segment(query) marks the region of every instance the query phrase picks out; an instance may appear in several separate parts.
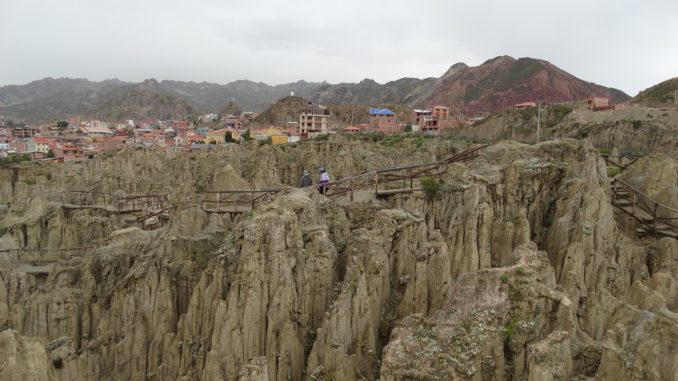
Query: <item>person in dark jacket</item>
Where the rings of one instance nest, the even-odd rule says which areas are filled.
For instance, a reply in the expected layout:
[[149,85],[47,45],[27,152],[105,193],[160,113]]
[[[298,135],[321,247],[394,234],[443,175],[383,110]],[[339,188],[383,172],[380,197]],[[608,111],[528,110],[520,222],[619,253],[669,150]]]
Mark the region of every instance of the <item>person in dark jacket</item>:
[[302,188],[307,187],[313,185],[313,181],[308,171],[306,170],[304,170],[302,178],[300,180],[299,187]]

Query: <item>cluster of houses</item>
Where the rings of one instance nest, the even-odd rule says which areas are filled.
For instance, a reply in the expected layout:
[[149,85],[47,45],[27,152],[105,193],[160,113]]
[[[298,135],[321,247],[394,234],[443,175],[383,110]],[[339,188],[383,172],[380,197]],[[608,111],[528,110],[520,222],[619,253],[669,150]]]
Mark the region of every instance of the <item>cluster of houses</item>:
[[[301,140],[295,129],[273,128],[246,128],[257,114],[251,112],[244,112],[241,116],[227,115],[220,118],[218,114],[205,114],[196,119],[202,122],[197,126],[192,122],[184,120],[152,120],[141,121],[127,120],[123,123],[112,123],[96,120],[82,120],[74,118],[56,123],[36,126],[30,125],[0,125],[0,159],[16,155],[33,160],[55,160],[61,162],[80,161],[90,159],[103,152],[128,146],[142,146],[176,152],[210,149],[219,144],[236,143],[248,136],[253,140],[269,140],[273,145]],[[202,123],[210,123],[212,127],[207,127]]]
[[[481,118],[460,119],[452,116],[448,107],[439,105],[428,109],[415,109],[401,117],[388,108],[370,108],[367,117],[368,122],[342,127],[330,123],[331,113],[328,107],[310,102],[299,110],[298,121],[288,122],[286,126],[253,127],[251,123],[256,116],[254,112],[245,112],[240,115],[220,115],[212,113],[198,116],[198,126],[186,120],[149,120],[141,121],[127,120],[122,123],[112,123],[96,120],[82,120],[75,118],[55,124],[36,126],[15,125],[9,126],[0,126],[0,158],[17,155],[32,159],[51,159],[59,161],[77,161],[91,158],[102,152],[127,146],[142,146],[177,152],[210,149],[215,145],[236,143],[244,139],[263,141],[272,144],[284,144],[310,139],[322,134],[393,133],[416,133],[435,135],[464,124],[471,124]],[[607,98],[591,98],[586,102],[587,108],[595,111],[613,109]],[[536,107],[536,102],[525,102],[512,106],[517,109]]]
[[310,103],[300,110],[299,121],[288,123],[288,127],[295,129],[302,141],[320,134],[337,133],[353,134],[370,132],[387,134],[398,133],[419,133],[431,135],[437,135],[446,129],[457,127],[468,121],[451,117],[448,106],[436,106],[431,109],[415,109],[403,117],[398,115],[392,110],[385,108],[370,108],[368,112],[368,122],[355,125],[350,125],[344,128],[330,128],[329,120],[331,115],[327,107],[314,103]]

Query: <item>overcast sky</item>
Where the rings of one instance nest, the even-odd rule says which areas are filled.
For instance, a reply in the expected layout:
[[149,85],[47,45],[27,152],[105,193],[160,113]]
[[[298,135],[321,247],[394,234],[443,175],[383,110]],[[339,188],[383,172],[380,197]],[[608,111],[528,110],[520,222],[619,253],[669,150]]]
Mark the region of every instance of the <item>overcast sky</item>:
[[381,83],[403,77],[441,76],[453,63],[464,62],[473,66],[499,55],[545,59],[582,79],[617,88],[634,95],[640,90],[678,75],[678,0],[472,0],[333,0],[4,0],[0,0],[0,84],[22,84],[46,77],[72,77],[100,80],[112,77],[134,82],[149,78],[226,83],[240,78],[275,84],[297,81],[357,82],[364,78],[371,78]]

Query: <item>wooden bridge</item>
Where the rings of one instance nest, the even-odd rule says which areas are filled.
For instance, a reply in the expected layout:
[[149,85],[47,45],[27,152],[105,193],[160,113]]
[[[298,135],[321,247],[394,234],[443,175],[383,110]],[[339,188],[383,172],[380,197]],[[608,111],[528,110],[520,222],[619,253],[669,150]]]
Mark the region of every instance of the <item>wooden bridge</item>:
[[[411,193],[421,189],[416,187],[415,179],[427,177],[440,177],[447,172],[449,165],[456,163],[466,163],[478,157],[479,151],[487,145],[481,145],[450,156],[439,162],[399,166],[366,171],[347,178],[341,179],[327,184],[328,189],[324,195],[330,197],[348,195],[352,201],[355,190],[374,189],[375,194],[379,197],[388,197],[396,194]],[[262,189],[258,190],[216,190],[202,192],[201,208],[208,213],[228,213],[235,214],[242,213],[252,210],[257,204],[270,201],[275,195],[284,189]]]
[[632,217],[642,224],[645,231],[660,236],[665,236],[674,238],[678,238],[678,210],[662,204],[654,200],[639,190],[619,178],[614,178],[611,187],[612,195],[611,200],[613,205]]

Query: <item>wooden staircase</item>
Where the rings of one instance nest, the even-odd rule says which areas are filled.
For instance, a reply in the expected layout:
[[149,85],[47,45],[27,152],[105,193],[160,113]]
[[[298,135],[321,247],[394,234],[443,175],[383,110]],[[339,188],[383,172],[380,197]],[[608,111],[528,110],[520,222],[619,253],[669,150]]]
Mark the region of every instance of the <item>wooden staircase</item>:
[[619,178],[615,178],[612,182],[611,187],[611,201],[613,205],[632,217],[638,221],[642,226],[639,232],[649,233],[659,236],[678,238],[678,210],[662,204],[654,200],[639,190]]

